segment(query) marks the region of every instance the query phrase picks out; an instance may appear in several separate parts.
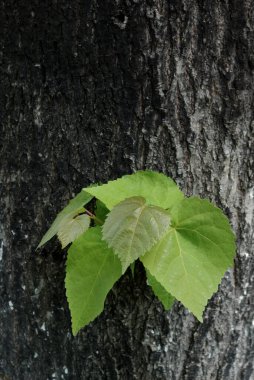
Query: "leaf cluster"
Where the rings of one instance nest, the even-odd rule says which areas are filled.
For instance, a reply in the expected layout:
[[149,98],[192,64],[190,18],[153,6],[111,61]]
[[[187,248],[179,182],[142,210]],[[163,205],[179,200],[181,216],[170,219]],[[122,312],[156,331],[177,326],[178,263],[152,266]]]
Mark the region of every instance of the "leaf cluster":
[[[72,328],[74,335],[102,312],[106,296],[115,283],[130,265],[131,269],[138,258],[146,269],[147,281],[166,310],[171,307],[176,299],[186,307],[201,321],[204,308],[218,286],[226,270],[232,265],[235,251],[235,238],[226,217],[221,210],[206,200],[195,197],[185,198],[173,180],[163,174],[151,171],[140,171],[99,186],[91,186],[84,189],[59,213],[51,227],[40,242],[39,247],[57,234],[63,248],[72,243],[68,250],[65,286],[72,318]],[[96,208],[94,214],[85,207],[95,196]]]

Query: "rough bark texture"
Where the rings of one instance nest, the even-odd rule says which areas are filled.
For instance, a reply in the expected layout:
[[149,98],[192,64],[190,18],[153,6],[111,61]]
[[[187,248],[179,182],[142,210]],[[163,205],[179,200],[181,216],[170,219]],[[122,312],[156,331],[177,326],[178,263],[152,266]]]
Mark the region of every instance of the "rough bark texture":
[[[253,218],[254,201],[253,174],[254,141],[253,137],[254,113],[253,97],[254,81],[254,16],[252,0],[100,0],[73,1],[1,0],[0,5],[0,67],[1,177],[0,346],[0,378],[6,380],[97,379],[145,379],[246,380],[254,378],[254,295]],[[34,249],[56,214],[81,187],[97,181],[104,181],[143,168],[159,170],[173,177],[186,194],[196,194],[210,199],[223,209],[230,219],[238,238],[238,252],[234,271],[227,272],[219,291],[210,302],[202,325],[178,303],[171,312],[165,313],[146,285],[143,271],[140,267],[134,282],[128,272],[110,294],[103,314],[73,339],[70,330],[70,318],[64,290],[65,258],[55,240],[38,254]]]

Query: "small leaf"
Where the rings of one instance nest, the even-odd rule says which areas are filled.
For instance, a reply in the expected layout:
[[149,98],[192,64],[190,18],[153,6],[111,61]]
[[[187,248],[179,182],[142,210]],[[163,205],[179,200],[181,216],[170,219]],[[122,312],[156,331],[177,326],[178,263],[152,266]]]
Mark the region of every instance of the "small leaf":
[[[96,200],[96,204],[95,215],[98,220],[103,223],[105,222],[107,214],[109,213],[109,211],[105,205],[104,204],[104,203],[99,200]],[[97,222],[95,218],[95,223],[97,224]],[[101,224],[100,222],[100,224],[98,223],[100,226]]]
[[83,214],[69,219],[64,219],[59,227],[59,229],[57,235],[62,245],[62,248],[65,248],[67,245],[75,240],[89,228],[90,222],[90,218],[87,214]]
[[168,214],[164,209],[154,206],[150,206],[145,203],[145,199],[141,197],[133,197],[123,201],[113,208],[113,210],[109,213],[107,218],[103,227],[103,238],[119,257],[122,263],[123,273],[131,263],[141,256],[153,246],[163,235],[169,226],[170,218]]
[[112,181],[110,181],[104,185],[86,188],[84,190],[91,194],[104,203],[109,210],[110,210],[120,202],[127,198],[138,196],[145,198],[148,203],[157,206],[167,209],[171,208],[175,204],[183,199],[183,194],[176,185],[172,179],[161,173],[150,171],[139,171],[134,174],[123,176],[122,178]]
[[156,279],[155,277],[151,275],[151,274],[147,269],[146,272],[148,285],[152,288],[154,293],[161,302],[163,305],[165,310],[168,310],[173,306],[175,299]]
[[47,242],[55,235],[57,234],[61,225],[64,221],[69,219],[77,215],[85,209],[81,207],[83,206],[89,202],[93,197],[92,195],[82,190],[77,196],[72,199],[69,203],[57,216],[53,223],[49,229],[43,237],[37,248],[39,248]]
[[171,211],[172,224],[168,231],[158,243],[148,252],[141,259],[144,265],[151,273],[167,290],[196,316],[201,322],[203,311],[208,301],[217,289],[222,277],[227,269],[232,265],[235,252],[235,239],[227,219],[223,214],[221,210],[212,205],[209,201],[191,197],[184,200],[174,207]]
[[109,291],[121,275],[121,265],[119,260],[113,252],[101,238],[101,227],[94,227],[89,229],[86,233],[80,236],[71,246],[68,251],[65,283],[67,296],[72,318],[72,329],[74,336],[83,327],[96,318],[103,310],[105,299]]

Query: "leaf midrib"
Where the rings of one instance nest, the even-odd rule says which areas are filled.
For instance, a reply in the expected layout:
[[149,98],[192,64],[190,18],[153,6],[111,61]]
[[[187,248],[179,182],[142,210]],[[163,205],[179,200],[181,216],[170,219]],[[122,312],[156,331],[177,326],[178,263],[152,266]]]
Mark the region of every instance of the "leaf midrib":
[[[143,205],[138,208],[140,208],[140,212],[138,218],[137,218],[135,223],[134,224],[134,228],[133,230],[131,239],[128,250],[128,258],[130,258],[131,247],[132,247],[133,242],[135,234],[135,232],[137,228],[138,222],[144,210],[147,205],[145,204],[143,204]],[[128,261],[130,260],[125,260],[125,264]]]
[[[179,255],[181,259],[184,270],[187,277],[188,277],[188,273],[184,263],[184,261],[182,253],[183,252],[180,246],[180,244],[178,238],[176,229],[173,229],[177,243],[179,251]],[[188,282],[189,284],[189,281]]]

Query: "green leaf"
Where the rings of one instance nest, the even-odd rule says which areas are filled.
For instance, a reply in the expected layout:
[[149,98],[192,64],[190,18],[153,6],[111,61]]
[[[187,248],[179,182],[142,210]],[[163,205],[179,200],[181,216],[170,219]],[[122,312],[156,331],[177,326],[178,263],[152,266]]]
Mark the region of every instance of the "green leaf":
[[173,306],[175,299],[156,279],[155,277],[151,275],[151,274],[147,269],[146,272],[148,285],[152,288],[154,293],[161,302],[163,305],[165,310],[168,310]]
[[218,286],[226,270],[232,265],[235,252],[235,239],[227,219],[219,209],[214,206],[208,201],[194,197],[185,199],[171,210],[172,225],[162,239],[148,252],[141,259],[144,265],[151,273],[164,287],[168,291],[180,301],[202,322],[202,314],[207,302],[218,288]]
[[145,203],[145,199],[141,197],[133,197],[123,201],[113,208],[113,210],[109,213],[104,225],[103,226],[103,238],[119,257],[122,263],[123,273],[131,263],[150,249],[163,235],[169,226],[170,222],[170,218],[168,212],[161,208],[156,206],[150,206]]
[[[105,222],[107,214],[109,213],[109,211],[105,205],[104,203],[99,200],[96,200],[96,204],[95,213],[96,218],[101,222],[102,222],[102,225]],[[95,218],[95,223],[97,223],[96,220]],[[99,224],[100,226],[101,224],[101,223]]]
[[121,265],[119,260],[113,252],[101,238],[101,227],[94,227],[89,229],[86,233],[82,235],[73,243],[68,251],[65,285],[66,285],[66,292],[72,318],[72,326],[73,334],[76,335],[79,330],[97,317],[103,310],[105,299],[109,291],[121,275]]
[[132,275],[133,280],[135,276],[135,261],[130,264],[130,268]]
[[57,234],[61,225],[64,221],[74,217],[74,216],[79,214],[79,213],[84,211],[84,210],[83,206],[89,202],[93,197],[92,195],[82,190],[77,196],[72,199],[69,203],[57,216],[50,228],[43,237],[37,248],[39,248],[47,242],[55,235]]
[[172,207],[175,204],[183,199],[183,194],[176,185],[173,180],[161,173],[150,171],[139,171],[134,174],[123,176],[123,177],[114,181],[110,181],[106,184],[100,186],[85,188],[84,190],[101,200],[106,206],[110,210],[120,202],[127,198],[138,196],[145,198],[148,203],[157,206],[167,209]]
[[59,228],[57,235],[62,245],[62,248],[65,248],[67,245],[75,240],[89,228],[90,222],[90,218],[87,214],[83,214],[77,216],[73,218],[67,219],[65,218],[60,225]]

